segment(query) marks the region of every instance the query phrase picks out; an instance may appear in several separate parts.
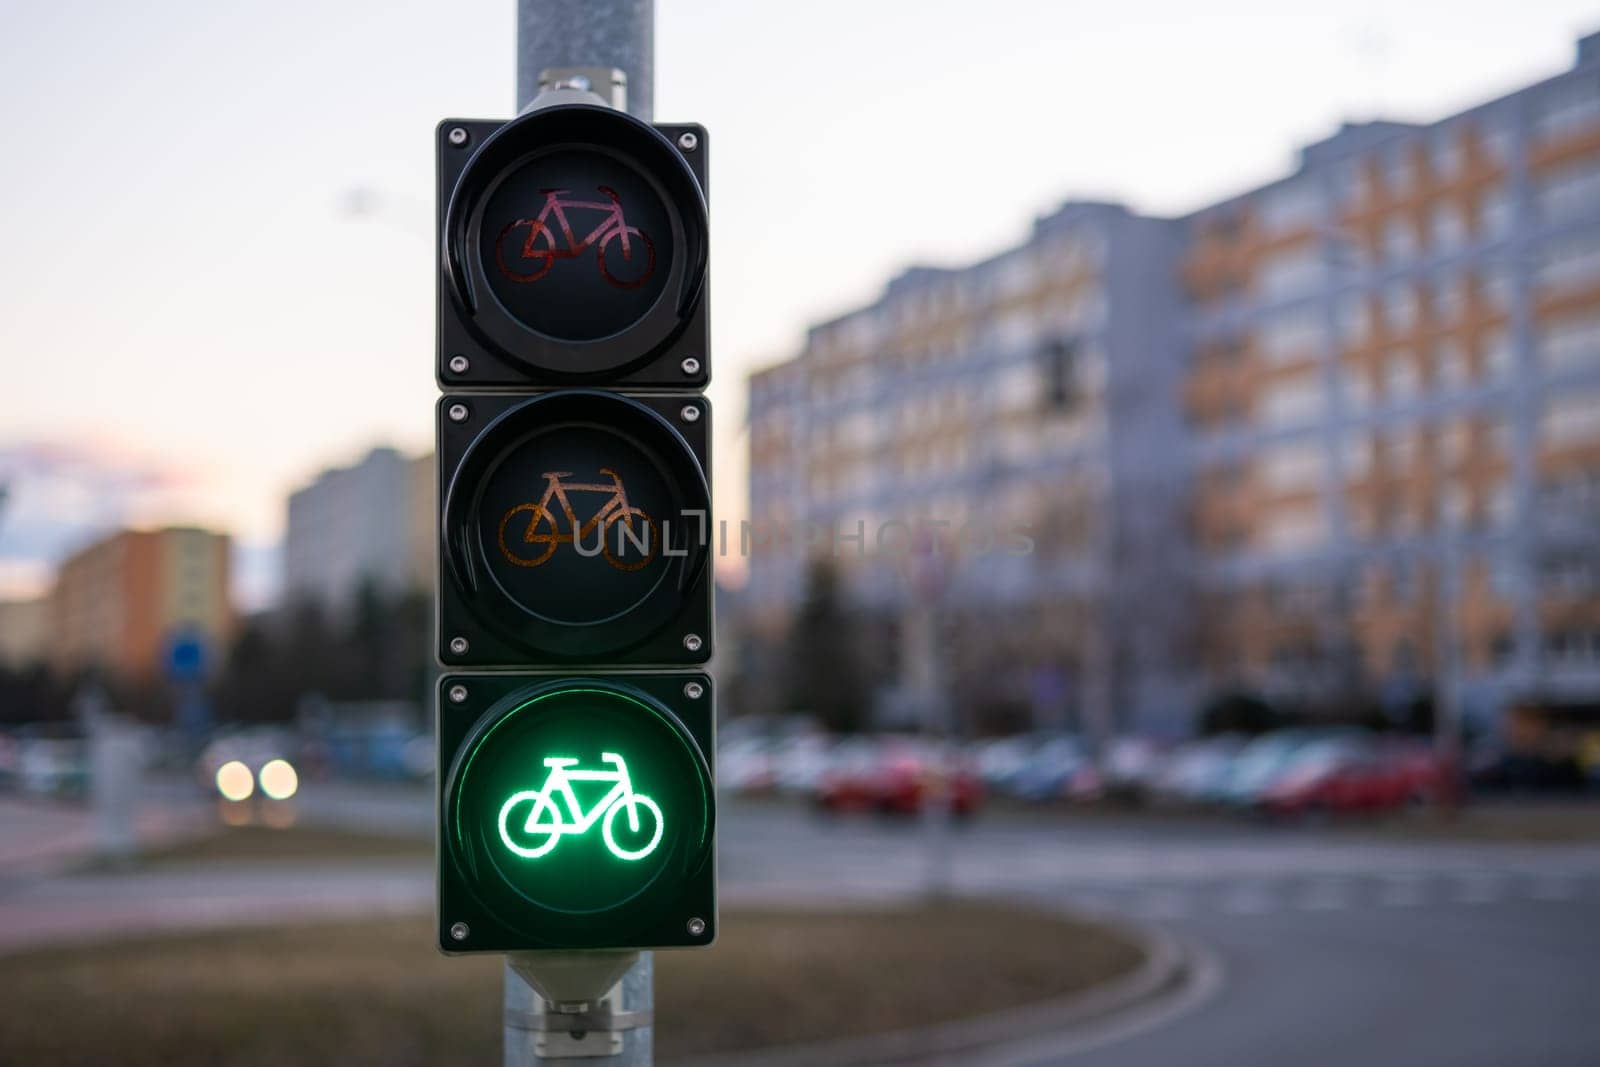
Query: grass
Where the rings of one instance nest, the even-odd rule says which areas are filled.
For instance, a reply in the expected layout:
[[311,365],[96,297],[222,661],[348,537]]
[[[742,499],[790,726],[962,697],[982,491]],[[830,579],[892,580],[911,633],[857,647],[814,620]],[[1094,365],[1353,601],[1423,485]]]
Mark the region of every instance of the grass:
[[[0,1063],[261,1067],[366,1064],[413,1065],[499,1062],[501,958],[493,956],[446,959],[432,951],[428,920],[377,920],[191,935],[0,957]],[[656,1047],[663,1057],[736,1050],[898,1029],[978,1014],[1084,989],[1132,970],[1141,960],[1136,946],[1112,930],[997,904],[951,903],[897,911],[724,913],[718,945],[706,951],[657,954]]]

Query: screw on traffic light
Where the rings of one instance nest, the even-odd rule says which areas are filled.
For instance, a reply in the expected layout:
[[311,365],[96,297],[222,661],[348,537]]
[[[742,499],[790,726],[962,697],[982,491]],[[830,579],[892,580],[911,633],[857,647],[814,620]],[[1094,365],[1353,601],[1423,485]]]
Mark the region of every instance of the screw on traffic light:
[[437,656],[448,671],[439,687],[439,945],[447,951],[617,950],[709,944],[716,930],[712,688],[698,668],[710,658],[712,629],[710,407],[699,391],[709,381],[705,130],[695,125],[655,125],[569,95],[507,122],[448,120],[439,126],[438,352],[439,570]]

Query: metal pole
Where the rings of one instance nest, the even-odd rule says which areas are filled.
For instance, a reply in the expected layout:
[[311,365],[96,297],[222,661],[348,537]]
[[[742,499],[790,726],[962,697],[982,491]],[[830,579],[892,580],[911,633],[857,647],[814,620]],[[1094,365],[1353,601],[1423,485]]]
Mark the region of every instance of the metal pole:
[[[627,111],[646,120],[653,118],[654,40],[654,0],[517,0],[517,109],[521,112],[539,93],[541,72],[555,68],[615,68],[625,73]],[[515,1024],[516,1020],[544,1015],[550,1006],[507,964],[504,977],[503,1043],[505,1067],[536,1067],[543,1064],[584,1062],[573,1057],[542,1057],[537,1050],[537,1032]],[[621,980],[622,1011],[653,1012],[653,958],[646,951]],[[649,1067],[653,1062],[653,1026],[621,1031],[623,1050],[600,1061],[616,1067]]]
[[517,105],[519,112],[538,95],[540,72],[554,68],[615,68],[623,71],[627,79],[627,111],[644,120],[653,119],[654,41],[654,0],[518,0],[517,69]]

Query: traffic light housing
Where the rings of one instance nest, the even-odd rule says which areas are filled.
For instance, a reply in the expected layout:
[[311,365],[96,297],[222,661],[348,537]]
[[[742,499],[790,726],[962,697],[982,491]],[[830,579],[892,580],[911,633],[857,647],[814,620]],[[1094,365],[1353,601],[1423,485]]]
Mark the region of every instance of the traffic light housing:
[[447,120],[438,126],[439,263],[437,380],[443,389],[602,384],[609,388],[703,389],[710,380],[706,132],[695,124],[650,124],[606,106],[562,105],[532,111],[513,121]]
[[445,669],[438,695],[438,943],[445,952],[637,949],[709,945],[716,928],[713,688],[701,668],[712,652],[710,406],[700,392],[710,379],[705,130],[693,125],[657,125],[570,95],[505,122],[448,119],[438,127],[438,342],[436,356],[439,567],[437,658]]
[[444,950],[504,951],[689,946],[707,945],[715,936],[714,792],[707,754],[713,750],[713,716],[709,678],[701,673],[530,677],[448,674],[441,680],[440,754],[439,943]]
[[442,513],[439,659],[449,666],[590,664],[635,665],[694,665],[709,659],[713,586],[710,565],[708,458],[709,406],[697,395],[626,395],[587,389],[528,395],[447,395],[439,402],[438,453]]

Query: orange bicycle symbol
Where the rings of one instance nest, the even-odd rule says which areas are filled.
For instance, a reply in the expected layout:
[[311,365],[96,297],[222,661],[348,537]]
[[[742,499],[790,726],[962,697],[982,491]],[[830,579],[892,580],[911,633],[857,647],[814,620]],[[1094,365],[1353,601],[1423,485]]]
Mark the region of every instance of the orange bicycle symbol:
[[[599,474],[610,477],[610,483],[579,483],[562,481],[572,476],[572,472],[544,472],[545,491],[538,503],[525,503],[514,506],[503,517],[497,532],[498,547],[507,561],[517,566],[536,567],[548,562],[560,544],[586,544],[597,527],[600,531],[600,553],[611,566],[622,571],[638,570],[651,562],[658,552],[657,526],[643,510],[628,503],[623,483],[616,471],[602,467]],[[610,497],[587,522],[580,524],[568,497],[569,492],[606,493]],[[516,518],[524,513],[528,514],[527,527],[516,541],[519,546],[542,546],[530,556],[514,553],[508,544],[507,533]],[[618,528],[619,523],[627,529],[627,540],[646,555],[636,563],[624,562],[620,557],[624,536]],[[635,519],[643,522],[643,542],[636,536]],[[568,532],[560,532],[560,517],[565,519]],[[552,502],[559,504],[559,514],[552,509]]]
[[[653,241],[637,227],[626,225],[619,195],[608,186],[597,186],[605,201],[568,200],[569,189],[541,189],[546,201],[537,218],[520,218],[508,224],[497,238],[495,252],[497,266],[508,280],[532,284],[548,274],[557,259],[576,259],[598,243],[596,256],[599,272],[606,281],[618,288],[633,289],[643,285],[653,275],[656,255]],[[567,216],[568,210],[604,211],[605,217],[596,228],[579,240]],[[644,266],[636,278],[626,277],[624,264],[634,265],[636,258]],[[558,247],[558,236],[551,223],[552,216],[566,247]],[[614,242],[620,244],[620,263],[616,257]],[[525,238],[516,232],[526,227]]]

